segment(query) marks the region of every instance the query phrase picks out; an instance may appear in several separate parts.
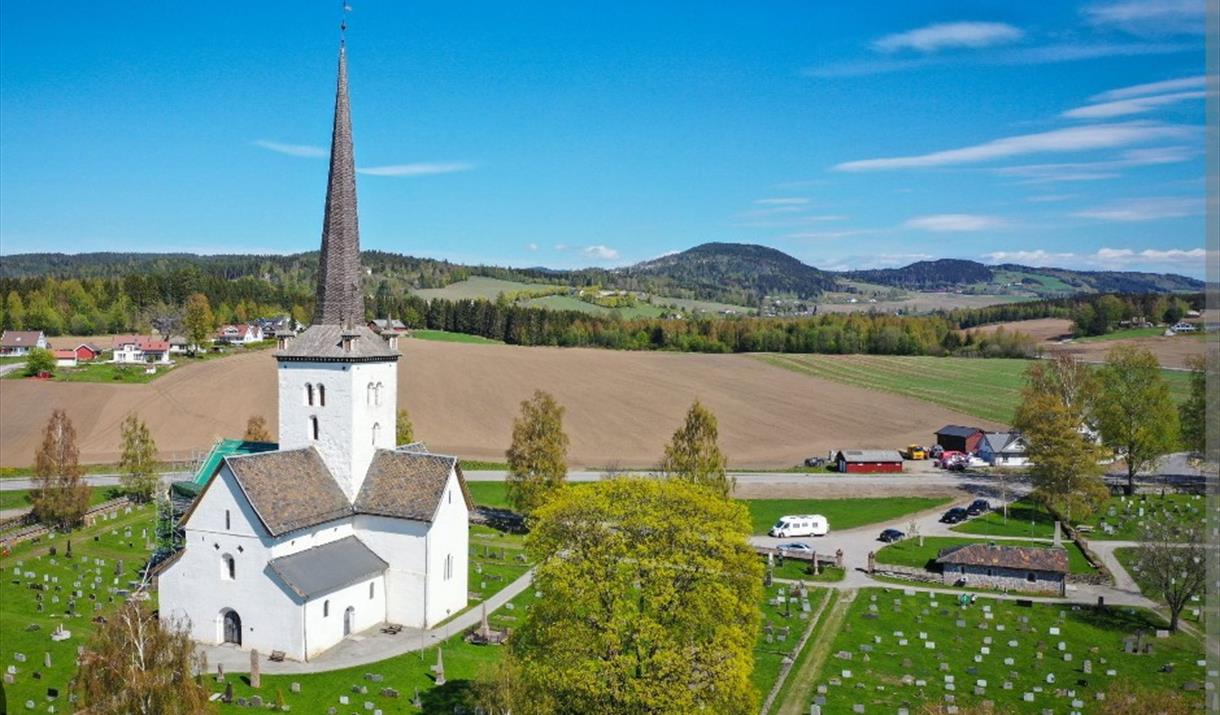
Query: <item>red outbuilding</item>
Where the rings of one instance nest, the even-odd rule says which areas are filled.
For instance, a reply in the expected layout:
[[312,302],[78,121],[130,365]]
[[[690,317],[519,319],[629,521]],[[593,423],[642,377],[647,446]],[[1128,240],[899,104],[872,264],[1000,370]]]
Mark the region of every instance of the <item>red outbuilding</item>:
[[845,473],[892,473],[903,472],[903,459],[897,450],[840,450],[835,457],[837,471]]
[[76,347],[74,351],[76,355],[77,360],[83,362],[91,361],[100,357],[102,351],[101,348],[90,343],[82,343]]

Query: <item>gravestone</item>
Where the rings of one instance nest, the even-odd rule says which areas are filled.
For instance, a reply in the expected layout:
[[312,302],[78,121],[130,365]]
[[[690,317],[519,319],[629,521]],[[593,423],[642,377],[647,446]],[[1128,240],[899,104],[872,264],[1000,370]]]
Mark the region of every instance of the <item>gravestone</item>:
[[260,665],[257,649],[252,649],[250,653],[250,683],[251,687],[256,689],[261,687],[261,682]]

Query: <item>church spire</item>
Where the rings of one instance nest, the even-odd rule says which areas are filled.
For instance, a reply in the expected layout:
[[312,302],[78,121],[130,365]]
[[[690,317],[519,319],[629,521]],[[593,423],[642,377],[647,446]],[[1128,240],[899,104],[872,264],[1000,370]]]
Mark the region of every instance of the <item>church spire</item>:
[[338,325],[363,324],[363,296],[360,287],[361,273],[354,158],[348,88],[345,48],[342,42],[339,51],[337,86],[328,183],[325,207],[316,304],[313,323]]

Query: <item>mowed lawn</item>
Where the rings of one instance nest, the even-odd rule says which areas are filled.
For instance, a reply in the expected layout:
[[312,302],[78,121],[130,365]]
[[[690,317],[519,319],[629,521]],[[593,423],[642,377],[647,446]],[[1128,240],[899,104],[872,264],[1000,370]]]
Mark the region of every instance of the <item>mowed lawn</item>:
[[[878,563],[931,569],[941,550],[947,548],[960,545],[980,543],[987,543],[985,539],[946,537],[925,537],[921,546],[918,537],[912,537],[886,546],[877,552],[876,559]],[[1068,554],[1070,572],[1080,574],[1089,574],[1097,571],[1089,563],[1078,547],[1073,542],[1063,542]],[[1051,544],[1047,542],[1012,540],[1007,539],[996,543],[1000,546],[1027,546],[1041,548],[1051,548]]]
[[[19,509],[28,509],[32,506],[31,497],[31,490],[7,490],[0,492],[0,510]],[[110,487],[91,487],[89,504],[92,506],[120,495],[117,490]]]
[[[1188,694],[1202,710],[1205,671],[1203,643],[1183,632],[1167,638],[1151,638],[1150,633],[1163,626],[1160,617],[1148,610],[1129,608],[1097,608],[1051,604],[1019,605],[1013,601],[979,597],[973,604],[962,606],[951,595],[922,592],[906,596],[901,589],[864,589],[859,592],[829,649],[831,654],[815,680],[827,689],[823,713],[851,713],[853,704],[863,704],[867,713],[895,713],[901,707],[927,702],[941,703],[946,695],[953,695],[958,706],[969,707],[993,700],[995,712],[1034,715],[1044,712],[1096,712],[1096,693],[1121,683],[1167,691],[1183,691],[1188,683],[1194,683],[1198,691]],[[1151,654],[1125,654],[1122,642],[1142,629],[1152,644]],[[1084,674],[1084,660],[1091,660],[1092,674]],[[807,700],[794,712],[809,712]],[[1081,707],[1071,707],[1073,697],[1084,702]],[[850,660],[838,656],[850,653]]]
[[[910,356],[785,354],[759,354],[757,358],[784,369],[858,387],[893,393],[923,400],[981,418],[1009,424],[1020,399],[1020,393],[1025,381],[1024,372],[1032,362],[1023,359]],[[1162,369],[1161,375],[1169,382],[1171,395],[1175,402],[1182,402],[1189,392],[1189,373]]]
[[476,335],[472,335],[441,330],[416,329],[411,331],[410,337],[418,339],[435,341],[483,344],[502,344],[502,341],[492,339]]
[[[1163,497],[1156,494],[1140,495],[1132,497],[1119,496],[1111,497],[1089,518],[1076,521],[1073,525],[1087,525],[1093,529],[1087,536],[1090,540],[1109,540],[1126,541],[1139,540],[1142,528],[1141,523],[1148,517],[1166,511],[1176,521],[1202,523],[1205,513],[1206,501],[1202,496],[1179,494],[1167,494]],[[957,525],[952,530],[966,534],[1044,538],[1053,537],[1053,517],[1042,507],[1027,499],[1021,499],[1010,504],[1007,521],[1001,510],[996,510]]]
[[639,300],[633,307],[610,308],[585,301],[569,295],[547,295],[547,296],[532,298],[521,304],[530,307],[538,307],[563,311],[577,311],[599,316],[608,315],[615,312],[625,319],[650,318],[658,317],[665,312],[662,308]]

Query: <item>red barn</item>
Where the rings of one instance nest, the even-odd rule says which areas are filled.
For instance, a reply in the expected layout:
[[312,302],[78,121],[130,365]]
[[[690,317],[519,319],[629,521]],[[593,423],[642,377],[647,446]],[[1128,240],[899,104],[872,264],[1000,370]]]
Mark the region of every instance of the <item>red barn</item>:
[[82,343],[75,348],[75,352],[77,360],[82,362],[94,360],[100,356],[102,351],[100,347],[89,343]]
[[903,471],[903,459],[897,450],[843,450],[836,453],[835,460],[837,471],[845,473],[898,473]]
[[957,451],[972,455],[978,449],[985,432],[979,428],[956,425],[946,425],[936,432],[937,444],[947,451]]

